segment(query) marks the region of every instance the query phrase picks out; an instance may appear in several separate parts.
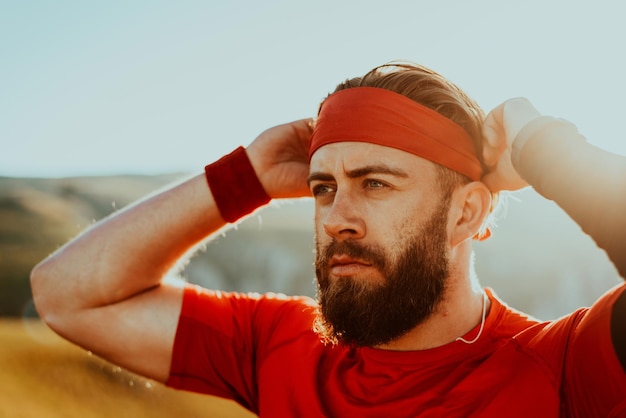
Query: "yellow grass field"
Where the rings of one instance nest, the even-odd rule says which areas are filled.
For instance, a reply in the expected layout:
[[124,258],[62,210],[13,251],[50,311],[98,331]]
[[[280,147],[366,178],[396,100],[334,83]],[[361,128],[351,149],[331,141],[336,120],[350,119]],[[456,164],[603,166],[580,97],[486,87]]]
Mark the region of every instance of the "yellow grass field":
[[0,418],[104,418],[173,417],[180,418],[203,417],[225,417],[250,418],[254,416],[230,401],[173,390],[151,381],[129,373],[86,352],[60,338],[37,320],[9,320],[0,318]]

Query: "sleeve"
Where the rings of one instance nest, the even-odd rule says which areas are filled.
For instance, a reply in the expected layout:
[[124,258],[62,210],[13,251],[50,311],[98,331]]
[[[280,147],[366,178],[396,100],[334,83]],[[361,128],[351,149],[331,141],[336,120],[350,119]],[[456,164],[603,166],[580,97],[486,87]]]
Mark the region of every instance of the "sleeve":
[[622,284],[610,291],[601,298],[588,310],[581,312],[579,321],[572,330],[566,354],[563,381],[564,401],[567,412],[564,416],[579,417],[626,417],[626,374],[622,368],[613,348],[610,330],[611,324],[611,312],[615,303],[625,293],[626,285]]
[[584,137],[578,133],[574,125],[566,121],[549,117],[541,117],[530,123],[519,133],[513,145],[512,162],[522,177],[546,198],[553,200],[572,217],[584,231],[592,237],[601,249],[605,250],[622,278],[626,278],[626,247],[622,243],[626,236],[626,157],[610,153],[587,143]]
[[[231,399],[253,412],[258,413],[258,370],[264,358],[285,333],[293,332],[295,328],[307,326],[310,330],[310,319],[306,314],[311,310],[302,308],[311,303],[308,298],[269,294],[262,295],[256,294],[229,293],[204,289],[197,286],[187,285],[174,343],[169,380],[165,383],[171,387]],[[287,316],[291,326],[285,326]]]
[[[615,155],[589,144],[570,122],[543,116],[528,124],[518,135],[513,146],[512,161],[521,176],[543,196],[556,202],[607,254],[622,278],[626,278],[626,246],[621,245],[626,233],[626,157]],[[626,285],[622,284],[606,294],[589,309],[580,313],[579,321],[573,329],[567,349],[563,379],[564,397],[569,416],[602,416],[611,417],[626,416]]]
[[174,342],[170,374],[167,385],[175,388],[232,399],[249,409],[254,411],[256,389],[254,385],[254,351],[251,324],[249,318],[256,299],[243,295],[204,290],[195,286],[188,286],[185,290],[182,308]]

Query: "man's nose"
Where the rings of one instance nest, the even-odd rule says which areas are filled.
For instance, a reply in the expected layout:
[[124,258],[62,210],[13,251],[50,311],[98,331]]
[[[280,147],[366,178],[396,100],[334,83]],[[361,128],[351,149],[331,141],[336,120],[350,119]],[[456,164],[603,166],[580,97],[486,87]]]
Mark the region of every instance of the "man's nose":
[[332,205],[327,208],[327,212],[323,218],[322,223],[326,234],[338,240],[355,239],[359,239],[365,237],[365,223],[360,213],[360,208],[357,202],[347,193],[342,193],[338,191],[335,195]]

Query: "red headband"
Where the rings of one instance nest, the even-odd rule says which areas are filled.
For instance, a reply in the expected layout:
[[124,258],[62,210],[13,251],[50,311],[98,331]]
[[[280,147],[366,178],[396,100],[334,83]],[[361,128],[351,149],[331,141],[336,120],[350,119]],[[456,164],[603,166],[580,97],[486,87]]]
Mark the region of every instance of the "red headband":
[[318,148],[331,143],[354,141],[372,143],[399,149],[429,160],[463,174],[473,180],[480,180],[482,172],[481,165],[476,155],[471,137],[461,126],[437,112],[417,103],[405,96],[382,88],[366,87],[344,89],[331,95],[323,102],[312,136],[309,151],[309,159]]

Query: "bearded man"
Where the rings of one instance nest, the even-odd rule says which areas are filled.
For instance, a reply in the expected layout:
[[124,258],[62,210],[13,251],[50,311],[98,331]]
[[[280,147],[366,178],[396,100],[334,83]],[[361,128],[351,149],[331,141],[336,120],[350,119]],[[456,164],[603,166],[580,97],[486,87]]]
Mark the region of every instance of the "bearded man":
[[[205,172],[103,220],[44,260],[31,274],[35,303],[43,319],[62,336],[121,366],[174,387],[233,399],[261,417],[500,417],[623,416],[626,412],[626,298],[623,284],[609,291],[592,306],[555,321],[540,322],[507,307],[488,289],[482,289],[471,269],[472,241],[489,235],[489,218],[500,190],[515,190],[530,184],[544,196],[557,202],[607,253],[622,277],[626,277],[626,258],[620,244],[626,236],[626,158],[610,154],[587,144],[570,123],[540,115],[526,99],[508,100],[485,117],[479,106],[449,80],[422,66],[407,63],[382,66],[339,85],[321,104],[317,120],[302,120],[268,129],[246,148],[242,147],[205,168]],[[225,227],[275,199],[312,196],[315,202],[317,302],[306,297],[225,293],[167,281],[168,273],[189,251]]]

